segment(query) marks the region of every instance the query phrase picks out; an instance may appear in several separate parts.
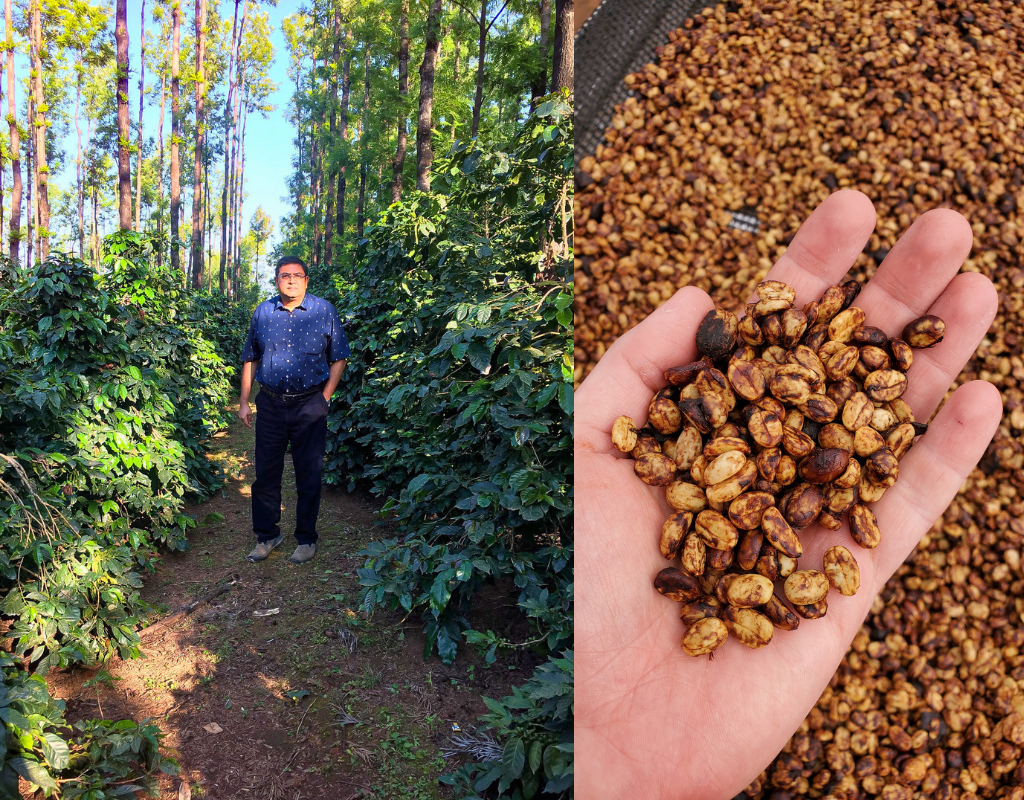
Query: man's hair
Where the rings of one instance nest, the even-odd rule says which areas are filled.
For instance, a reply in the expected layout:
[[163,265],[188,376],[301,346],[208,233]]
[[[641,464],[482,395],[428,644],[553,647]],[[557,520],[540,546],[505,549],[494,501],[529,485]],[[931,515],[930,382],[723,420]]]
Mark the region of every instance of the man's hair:
[[278,278],[281,268],[288,265],[295,264],[301,266],[304,274],[308,276],[308,271],[305,262],[297,256],[287,255],[279,259],[276,265],[275,274],[275,280]]

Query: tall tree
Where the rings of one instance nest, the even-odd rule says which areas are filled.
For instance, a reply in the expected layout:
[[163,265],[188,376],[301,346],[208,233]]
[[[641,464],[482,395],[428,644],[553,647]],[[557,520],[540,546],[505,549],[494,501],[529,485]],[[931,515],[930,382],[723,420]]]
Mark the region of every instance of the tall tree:
[[171,111],[170,195],[171,267],[175,270],[181,270],[179,247],[180,183],[179,143],[180,135],[180,110],[179,105],[180,83],[180,66],[179,62],[180,42],[181,0],[172,0],[172,52],[171,85],[172,102]]
[[434,95],[434,79],[439,47],[439,31],[442,0],[432,0],[428,13],[426,25],[424,56],[419,70],[420,80],[420,90],[417,126],[417,150],[416,179],[417,189],[421,191],[430,191],[430,171],[433,155],[431,138],[432,134],[432,115]]
[[[164,185],[163,181],[164,171],[164,149],[163,136],[166,94],[166,85],[164,68],[160,72],[161,83],[160,108],[157,139],[158,145],[158,195],[157,234],[158,240],[162,241],[163,235]],[[157,249],[156,258],[158,267],[162,265],[163,246]]]
[[[333,12],[332,45],[332,63],[334,67],[330,73],[331,96],[330,107],[328,141],[333,145],[336,140],[336,132],[338,97],[338,74],[340,66],[341,52],[341,16],[339,8],[335,5]],[[335,215],[335,195],[328,190],[325,219],[325,259],[328,264],[333,263],[333,239]],[[337,163],[335,158],[331,158],[328,162],[328,174],[327,185],[332,186],[336,178]]]
[[[339,136],[343,151],[348,139],[348,116],[350,97],[350,78],[351,54],[349,51],[344,60],[342,87],[342,99],[340,113],[340,119]],[[336,200],[336,227],[339,238],[343,238],[345,231],[345,207],[347,192],[347,181],[346,174],[347,154],[344,154],[339,169]]]
[[[241,35],[236,37],[236,27],[238,19],[238,11],[241,0],[235,0],[234,16],[232,24],[232,36],[228,72],[229,88],[224,111],[224,179],[221,202],[221,247],[220,270],[220,292],[225,292],[226,271],[230,268],[226,263],[228,250],[227,229],[227,209],[229,157],[229,139],[232,122],[228,118],[232,112],[237,75],[234,71],[235,61],[239,44],[241,40]],[[245,14],[249,8],[247,4],[243,13],[242,28],[245,24]]]
[[204,284],[202,194],[203,154],[205,139],[205,53],[207,10],[207,0],[196,0],[195,19],[196,50],[195,113],[196,124],[194,169],[193,176],[193,208],[192,217],[191,250],[193,264],[192,283],[193,288],[201,288]]
[[41,0],[35,0],[32,4],[33,50],[33,82],[35,93],[35,132],[34,139],[36,162],[35,172],[37,187],[39,254],[40,261],[46,260],[49,253],[49,219],[50,215],[48,193],[48,169],[45,136],[46,126],[45,111],[46,107],[43,93],[42,50]]
[[8,99],[8,114],[12,176],[12,196],[9,241],[9,256],[14,263],[18,264],[21,222],[22,181],[21,174],[20,141],[16,113],[15,90],[16,85],[15,76],[12,6],[11,0],[4,0],[5,12],[5,35]]
[[391,203],[399,202],[401,198],[402,186],[402,179],[407,148],[407,118],[406,99],[408,95],[409,30],[408,25],[409,0],[402,0],[399,33],[398,70],[400,107],[397,136],[398,140],[392,170]]
[[[473,110],[471,134],[474,138],[478,135],[481,109],[483,98],[483,88],[486,45],[488,33],[505,9],[507,2],[502,5],[492,19],[488,22],[488,12],[489,0],[480,0],[480,8],[478,22],[479,43],[476,86]],[[457,66],[456,68],[456,82],[457,80]]]
[[364,204],[367,170],[369,155],[367,143],[369,130],[370,65],[370,45],[366,44],[364,58],[364,89],[363,106],[360,121],[360,175],[357,214],[357,239],[361,239],[363,235],[365,214]]
[[538,99],[547,93],[547,78],[549,62],[551,9],[551,0],[541,0],[539,12],[540,16],[540,40],[539,45],[540,55],[538,69],[535,79],[531,87],[531,105],[535,105]]
[[143,133],[143,115],[145,91],[145,14],[146,0],[141,1],[140,46],[139,110],[137,131],[136,189],[135,231],[141,231],[142,179]]
[[120,230],[130,230],[132,226],[131,205],[130,157],[129,152],[130,129],[128,99],[128,43],[127,20],[127,0],[117,0],[116,8],[115,37],[117,48],[117,110],[119,224]]
[[572,91],[574,78],[573,28],[574,10],[574,0],[556,0],[556,19],[554,41],[554,63],[552,77],[551,91],[566,89]]

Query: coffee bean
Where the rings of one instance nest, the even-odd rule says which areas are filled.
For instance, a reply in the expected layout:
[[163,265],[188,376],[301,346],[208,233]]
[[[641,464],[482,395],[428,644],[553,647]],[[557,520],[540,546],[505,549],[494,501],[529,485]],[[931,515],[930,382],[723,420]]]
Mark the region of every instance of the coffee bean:
[[[744,465],[747,460],[746,456],[741,450],[730,450],[712,459],[704,472],[704,480],[711,486],[720,483],[736,474]],[[704,454],[709,457],[707,453]]]
[[710,424],[705,414],[703,402],[699,399],[686,398],[681,400],[679,404],[679,410],[701,434],[706,434],[710,432],[714,426]]
[[728,367],[728,378],[736,393],[746,400],[754,400],[764,395],[766,388],[766,382],[763,372],[753,363],[746,361],[733,360]]
[[676,441],[674,457],[677,467],[681,471],[689,470],[697,457],[701,454],[703,445],[700,433],[695,427],[686,426],[680,433]]
[[709,485],[706,491],[709,502],[712,506],[716,503],[727,503],[736,498],[752,485],[757,476],[757,469],[754,461],[750,460],[745,462],[739,471],[732,477],[713,485]]
[[619,416],[613,424],[612,433],[612,441],[614,446],[622,452],[630,452],[636,447],[637,441],[637,429],[633,420],[628,416]]
[[779,578],[780,565],[779,556],[779,552],[765,537],[755,568],[756,572],[774,582]]
[[748,571],[754,570],[760,553],[763,542],[763,534],[760,528],[753,528],[755,529],[745,531],[741,537],[738,545],[736,549],[736,562],[740,568]]
[[850,488],[858,485],[861,478],[861,467],[859,462],[855,459],[851,458],[847,468],[842,475],[834,480],[833,485],[839,488]]
[[837,423],[830,423],[823,426],[818,435],[817,440],[820,447],[825,448],[837,448],[852,453],[854,448],[854,439],[852,434],[844,425]]
[[662,594],[672,600],[685,601],[692,601],[701,596],[701,590],[696,578],[673,567],[669,567],[660,571],[654,579],[655,588]]
[[812,393],[809,397],[803,404],[799,405],[800,410],[808,417],[815,422],[819,424],[825,424],[830,422],[835,419],[838,413],[838,408],[835,402],[825,395],[818,393]]
[[778,509],[770,506],[762,513],[761,527],[766,541],[782,553],[793,558],[799,558],[802,553],[802,545],[797,535]]
[[764,301],[780,300],[784,304],[764,313],[772,313],[772,311],[784,310],[791,307],[795,300],[796,294],[794,289],[786,283],[776,280],[768,280],[760,282],[755,289],[759,300]]
[[886,444],[889,449],[895,456],[897,460],[901,459],[913,444],[917,432],[913,423],[902,423],[895,427],[886,437]]
[[854,432],[861,428],[869,425],[874,411],[874,406],[869,396],[862,392],[856,392],[846,401],[842,411],[842,423],[849,431]]
[[695,624],[700,620],[710,618],[718,618],[724,606],[715,597],[705,596],[695,600],[684,604],[681,608],[680,617],[683,623],[687,626],[691,626]]
[[844,596],[851,596],[857,593],[860,586],[860,571],[856,560],[847,548],[837,545],[829,548],[823,555],[823,569],[831,587]]
[[869,455],[863,464],[868,479],[874,483],[888,487],[894,485],[898,476],[898,462],[896,457],[888,447],[883,447]]
[[792,631],[797,629],[799,625],[799,618],[778,596],[773,594],[772,596],[764,606],[762,610],[766,617],[771,621],[774,626],[784,630]]
[[670,368],[664,372],[664,379],[674,386],[686,386],[694,382],[700,372],[712,366],[711,359],[705,358],[687,365]]
[[829,483],[844,473],[849,463],[850,455],[848,451],[838,448],[816,448],[812,453],[801,461],[797,470],[802,479],[811,483],[820,484]]
[[866,345],[859,348],[859,360],[869,371],[886,370],[890,368],[891,364],[891,359],[888,353],[880,347],[872,345]]
[[865,312],[861,309],[853,307],[840,312],[830,322],[828,331],[830,340],[845,343],[849,342],[855,331],[863,325],[865,318]]
[[658,431],[665,434],[671,434],[677,432],[682,424],[682,415],[677,404],[667,397],[657,397],[651,402],[648,413],[648,419],[651,425]]
[[790,348],[794,346],[800,339],[803,335],[807,327],[807,317],[802,311],[791,308],[781,312],[780,319],[781,333],[778,344],[783,347]]
[[734,548],[720,549],[708,546],[706,548],[706,569],[710,570],[721,571],[727,570],[732,566],[735,556]]
[[695,657],[711,653],[722,645],[728,637],[729,629],[723,621],[715,617],[709,617],[698,620],[689,627],[681,639],[681,649],[688,655]]
[[729,519],[739,530],[751,530],[760,526],[762,516],[766,509],[774,506],[774,499],[771,495],[760,492],[750,492],[739,497],[732,502],[729,509]]
[[773,583],[765,577],[755,574],[738,575],[727,587],[727,598],[730,605],[741,608],[752,608],[763,605],[772,597]]
[[784,586],[784,592],[787,599],[795,605],[811,605],[824,598],[828,591],[829,583],[825,574],[814,570],[797,570],[786,579]]
[[894,366],[902,372],[907,372],[913,364],[913,352],[911,346],[901,339],[895,338],[889,341],[889,346],[892,353]]
[[787,486],[795,481],[797,473],[797,468],[795,460],[787,454],[783,454],[779,460],[775,476],[775,482],[783,486]]
[[858,362],[859,358],[859,349],[854,346],[845,346],[830,356],[825,367],[827,376],[834,381],[839,381],[847,377],[852,373]]
[[823,597],[822,599],[812,604],[793,604],[794,611],[799,615],[805,619],[814,620],[823,618],[827,612],[827,597]]
[[695,532],[691,532],[685,536],[680,553],[681,569],[686,572],[696,577],[701,577],[704,573],[707,565],[706,554],[707,545]]
[[907,375],[897,370],[883,369],[869,373],[864,380],[864,391],[873,401],[882,402],[892,401],[902,396],[906,390],[908,385]]
[[754,442],[764,448],[776,447],[783,441],[783,425],[781,419],[774,414],[759,408],[752,413],[748,422],[748,430]]
[[671,515],[663,525],[659,546],[662,554],[665,558],[671,560],[678,554],[693,522],[694,514],[688,511],[680,511]]
[[699,513],[696,519],[696,531],[709,546],[724,549],[734,547],[738,542],[738,533],[736,528],[719,512],[708,509]]
[[872,511],[862,504],[858,504],[851,507],[849,516],[851,537],[858,545],[867,549],[872,549],[880,543],[880,533],[875,516]]
[[696,344],[701,353],[713,360],[726,359],[736,345],[738,330],[738,319],[730,312],[719,309],[713,309],[706,314],[699,326],[696,335]]
[[784,512],[787,521],[794,529],[802,529],[815,521],[824,504],[824,495],[820,487],[811,483],[800,483],[788,496],[788,500]]
[[661,453],[661,446],[655,437],[647,434],[638,434],[636,444],[632,450],[631,455],[634,460],[647,453]]
[[907,324],[903,330],[901,338],[913,348],[929,348],[935,346],[943,339],[946,327],[944,321],[933,315],[925,315]]
[[731,635],[740,642],[748,647],[755,649],[766,646],[772,639],[774,628],[771,622],[766,616],[751,608],[738,608],[730,606],[723,610],[722,619]]
[[868,425],[856,429],[854,436],[854,451],[860,458],[865,458],[885,446],[885,441],[879,432],[875,430]]
[[884,331],[879,328],[865,325],[855,331],[851,337],[851,342],[859,346],[864,345],[872,345],[876,347],[882,347],[887,344],[888,338]]
[[638,477],[646,483],[653,486],[667,486],[676,479],[676,466],[674,460],[660,453],[647,453],[642,455],[634,461],[634,470]]

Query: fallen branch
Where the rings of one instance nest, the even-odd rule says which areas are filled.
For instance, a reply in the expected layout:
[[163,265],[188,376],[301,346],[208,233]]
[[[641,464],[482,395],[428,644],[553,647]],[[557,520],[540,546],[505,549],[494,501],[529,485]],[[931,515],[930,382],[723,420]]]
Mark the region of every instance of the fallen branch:
[[140,640],[162,629],[167,628],[192,613],[199,607],[228,592],[232,586],[237,583],[237,576],[233,576],[230,582],[221,586],[199,599],[183,606],[177,611],[139,631]]

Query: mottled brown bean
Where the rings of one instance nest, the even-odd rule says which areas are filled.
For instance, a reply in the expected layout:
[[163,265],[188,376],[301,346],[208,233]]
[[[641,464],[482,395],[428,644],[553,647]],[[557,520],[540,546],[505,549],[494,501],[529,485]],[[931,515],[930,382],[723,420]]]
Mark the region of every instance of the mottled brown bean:
[[731,635],[743,644],[754,649],[766,646],[772,639],[774,627],[768,618],[754,609],[748,608],[738,608],[730,606],[724,609],[722,613],[722,619]]
[[664,378],[671,384],[677,386],[685,386],[694,382],[701,371],[712,366],[712,361],[706,357],[700,360],[687,365],[670,368],[664,372]]
[[814,449],[814,440],[801,430],[788,426],[784,426],[782,444],[784,450],[795,459],[800,459],[810,454]]
[[824,505],[824,494],[819,486],[809,483],[800,483],[789,495],[789,499],[784,511],[785,518],[792,527],[799,530],[813,523]]
[[844,425],[837,423],[829,423],[822,427],[817,438],[819,446],[825,448],[835,448],[844,450],[849,453],[853,453],[854,442],[853,435]]
[[747,361],[733,360],[728,367],[728,377],[736,394],[748,401],[756,399],[764,395],[766,388],[766,382],[763,372],[753,363]]
[[670,515],[663,525],[659,545],[662,555],[667,559],[673,559],[679,552],[693,522],[694,514],[688,511],[680,511]]
[[825,574],[814,570],[797,570],[786,579],[783,587],[786,598],[795,605],[810,605],[815,603],[826,596],[829,588],[829,583]]
[[851,536],[856,544],[866,549],[877,547],[880,542],[880,533],[875,516],[872,511],[862,504],[856,504],[850,510],[849,518]]
[[837,545],[829,548],[823,555],[823,569],[831,587],[844,596],[854,596],[860,587],[860,573],[857,561],[847,548]]
[[705,596],[696,600],[686,603],[681,608],[680,617],[685,626],[692,626],[700,620],[719,617],[724,606],[715,598],[711,596]]
[[838,412],[838,408],[835,402],[826,395],[818,393],[812,393],[806,401],[798,406],[803,414],[819,424],[824,424],[829,423],[836,418]]
[[886,370],[890,368],[891,364],[891,360],[889,354],[879,347],[872,345],[865,345],[859,349],[859,360],[869,371]]
[[762,611],[775,627],[785,630],[791,631],[797,629],[799,625],[799,617],[776,595],[774,594],[763,607]]
[[779,578],[780,567],[779,552],[765,537],[755,568],[756,572],[774,582]]
[[706,549],[706,569],[717,570],[727,570],[732,566],[735,556],[734,548],[720,549],[708,546]]
[[793,607],[796,613],[805,619],[812,620],[820,619],[827,615],[827,597],[824,597],[816,603],[810,604],[794,604]]
[[680,411],[701,434],[706,434],[710,432],[713,427],[707,419],[702,400],[695,398],[685,398],[680,401],[679,406]]
[[678,511],[700,512],[707,507],[707,500],[704,490],[694,484],[685,481],[675,480],[666,487],[666,499],[671,506]]
[[855,331],[851,337],[851,342],[860,345],[871,345],[881,347],[887,343],[888,337],[882,329],[872,326],[865,325]]
[[715,617],[707,617],[696,622],[684,633],[681,639],[681,649],[689,656],[696,657],[710,653],[720,647],[728,639],[728,628],[723,621]]
[[921,349],[933,347],[943,339],[946,327],[944,321],[933,315],[925,315],[907,324],[903,330],[901,338],[912,347]]
[[883,447],[869,455],[864,463],[864,468],[867,478],[878,485],[893,486],[898,476],[898,462],[896,457],[888,447]]
[[845,343],[849,342],[856,330],[862,326],[865,320],[865,312],[861,309],[854,307],[850,307],[838,313],[829,324],[829,338],[834,341]]
[[779,551],[792,558],[799,558],[802,554],[802,545],[797,535],[777,508],[771,507],[764,511],[762,515],[761,527],[766,541]]
[[902,372],[907,372],[913,364],[913,352],[911,346],[901,339],[895,338],[889,342],[890,350],[892,353],[894,366]]
[[857,486],[861,478],[861,470],[860,463],[855,459],[851,458],[848,466],[845,472],[838,478],[833,481],[833,486],[841,488],[848,488]]
[[623,452],[630,452],[636,447],[637,441],[637,429],[632,418],[628,416],[619,416],[613,424],[612,433],[612,441],[614,446],[619,450]]
[[766,509],[774,506],[774,498],[769,494],[761,492],[751,492],[738,497],[730,504],[729,513],[729,519],[739,530],[751,530],[760,526],[762,516]]
[[908,386],[908,380],[906,375],[898,370],[882,369],[870,373],[864,379],[864,391],[873,401],[886,402],[899,398],[904,394]]
[[776,471],[775,482],[783,486],[789,485],[795,481],[797,474],[797,469],[795,460],[787,454],[783,454],[780,459]]
[[697,599],[702,593],[698,582],[696,578],[673,567],[667,567],[659,572],[654,580],[654,586],[662,594],[670,599],[680,601],[691,601]]
[[724,504],[740,496],[746,489],[750,487],[757,477],[757,470],[754,461],[750,460],[745,462],[743,466],[735,475],[728,479],[708,487],[706,493],[710,504],[720,503]]
[[676,468],[674,460],[660,453],[646,453],[634,461],[634,470],[638,477],[646,483],[653,486],[667,486],[676,478]]
[[708,509],[699,513],[696,519],[696,531],[707,544],[718,549],[724,549],[734,547],[738,542],[738,530],[723,515],[716,511]]
[[916,432],[913,424],[909,423],[901,423],[889,433],[886,439],[886,444],[898,460],[902,458],[914,443]]
[[874,406],[869,396],[862,392],[857,392],[846,401],[842,411],[842,421],[844,426],[853,433],[860,428],[870,425],[871,418],[874,411]]
[[852,346],[844,346],[830,357],[826,365],[826,372],[829,378],[834,381],[840,381],[849,376],[853,371],[857,364],[859,357],[859,348]]
[[736,562],[740,568],[748,571],[755,569],[756,564],[760,553],[763,542],[763,534],[759,527],[751,530],[747,530],[740,539],[739,543],[736,549]]
[[776,447],[783,441],[783,425],[781,419],[774,414],[759,408],[752,413],[748,422],[748,430],[753,441],[762,447]]
[[701,353],[713,360],[726,359],[736,345],[738,329],[738,321],[733,313],[728,311],[716,308],[706,314],[699,326],[696,335],[696,344]]
[[839,448],[817,448],[801,461],[798,468],[798,473],[802,479],[810,483],[823,484],[831,482],[844,473],[848,466],[850,458],[849,452]]
[[661,446],[655,437],[649,434],[640,434],[637,438],[637,442],[630,454],[634,460],[647,453],[661,453]]
[[714,458],[709,463],[704,472],[704,478],[708,485],[712,486],[726,480],[734,475],[743,467],[747,460],[744,452],[737,450],[730,450]]
[[757,455],[755,459],[759,473],[764,480],[770,482],[774,481],[776,472],[782,454],[778,447],[769,447],[764,449]]
[[706,568],[706,551],[707,547],[703,540],[695,533],[691,532],[685,538],[679,554],[682,570],[696,577],[703,575]]
[[879,432],[870,427],[869,424],[855,430],[854,439],[854,451],[860,458],[865,458],[885,446],[885,441]]
[[730,605],[742,608],[752,608],[766,604],[772,595],[773,583],[763,576],[756,574],[745,574],[737,576],[735,580],[731,581],[727,589],[727,599]]

